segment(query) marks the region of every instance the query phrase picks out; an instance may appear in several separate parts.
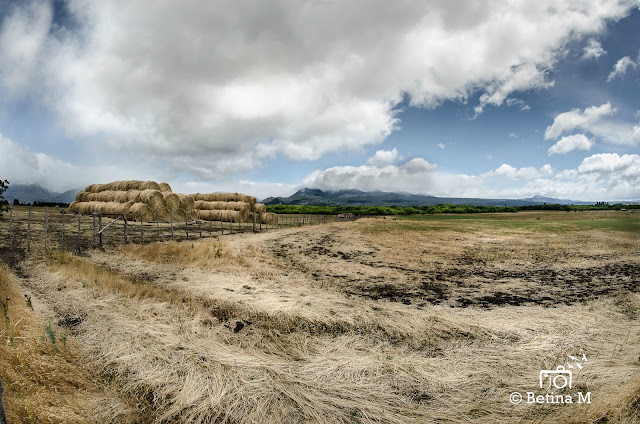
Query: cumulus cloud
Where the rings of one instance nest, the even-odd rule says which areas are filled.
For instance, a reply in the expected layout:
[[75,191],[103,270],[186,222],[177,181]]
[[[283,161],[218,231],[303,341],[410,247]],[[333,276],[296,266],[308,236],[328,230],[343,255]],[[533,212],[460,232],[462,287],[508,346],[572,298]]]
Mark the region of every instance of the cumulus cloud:
[[378,150],[372,157],[367,160],[367,163],[372,166],[379,167],[390,165],[402,159],[399,155],[396,148],[389,150]]
[[444,143],[438,143],[436,146],[441,149],[445,149],[446,148],[446,144]]
[[377,190],[426,194],[445,197],[524,198],[539,195],[564,199],[592,201],[603,200],[640,200],[640,155],[595,154],[584,159],[577,168],[556,171],[548,163],[541,167],[524,167],[518,168],[508,164],[503,164],[496,169],[476,175],[461,174],[439,171],[436,165],[421,158],[415,158],[402,165],[392,165],[382,168],[367,166],[339,166],[313,172],[306,177],[302,186],[331,190],[351,188],[367,191]]
[[[620,120],[611,119],[612,116],[616,114],[617,110],[608,102],[602,105],[589,107],[583,110],[575,109],[558,115],[554,120],[553,124],[547,127],[545,131],[545,140],[556,139],[562,135],[576,130],[589,133],[608,143],[618,145],[633,146],[640,143],[640,126]],[[562,144],[566,146],[579,140],[578,138],[566,139]],[[553,145],[554,150],[560,148]],[[583,139],[582,146],[586,146]],[[562,153],[558,151],[555,153]]]
[[526,104],[523,100],[514,98],[509,98],[505,100],[507,101],[506,102],[509,107],[520,107],[520,110],[523,111],[530,110],[531,108],[530,106]]
[[565,154],[572,151],[577,150],[589,150],[595,145],[595,141],[593,139],[589,139],[586,135],[582,134],[575,134],[573,135],[565,136],[561,138],[558,142],[548,149],[548,155],[557,154]]
[[545,131],[545,140],[554,139],[559,137],[564,133],[577,129],[588,130],[592,129],[593,125],[605,117],[611,116],[616,113],[616,109],[612,107],[610,103],[608,102],[599,106],[592,106],[587,108],[582,111],[579,109],[572,109],[571,111],[559,114],[554,120],[553,124],[547,127]]
[[600,43],[600,42],[593,38],[587,39],[587,43],[583,50],[583,54],[582,58],[586,60],[589,59],[596,59],[601,56],[607,53],[603,48]]
[[145,154],[161,159],[177,172],[186,171],[202,177],[223,179],[259,165],[267,158],[283,155],[295,160],[316,159],[327,153],[360,148],[381,143],[398,125],[395,108],[406,96],[412,106],[434,107],[449,99],[466,101],[472,94],[481,93],[476,114],[488,106],[499,106],[517,92],[549,87],[548,74],[568,40],[602,30],[606,20],[624,17],[631,6],[620,1],[603,4],[598,0],[557,2],[549,0],[523,5],[503,2],[411,2],[399,7],[391,2],[376,3],[374,7],[359,2],[265,1],[247,6],[241,2],[203,2],[194,0],[155,3],[139,0],[100,2],[77,0],[55,3],[67,7],[73,26],[65,27],[52,20],[51,5],[45,1],[19,2],[4,18],[0,40],[0,92],[37,97],[59,117],[60,123],[77,142],[98,141],[114,151]]
[[618,77],[623,78],[626,73],[627,69],[630,67],[634,69],[638,66],[629,56],[625,56],[617,61],[612,72],[607,76],[607,82],[611,82],[614,79]]
[[481,175],[485,177],[492,177],[497,176],[506,178],[510,180],[515,180],[539,178],[539,177],[552,175],[554,172],[550,164],[546,164],[539,168],[531,167],[516,168],[508,164],[503,164],[498,168]]
[[[53,190],[64,191],[88,184],[96,179],[103,181],[115,180],[118,175],[122,175],[122,171],[113,166],[108,165],[104,166],[78,166],[41,152],[34,152],[30,149],[22,146],[4,135],[0,134],[0,170],[2,179],[7,179],[12,183],[24,184],[36,183]],[[143,179],[147,170],[139,166],[129,173],[130,177]]]

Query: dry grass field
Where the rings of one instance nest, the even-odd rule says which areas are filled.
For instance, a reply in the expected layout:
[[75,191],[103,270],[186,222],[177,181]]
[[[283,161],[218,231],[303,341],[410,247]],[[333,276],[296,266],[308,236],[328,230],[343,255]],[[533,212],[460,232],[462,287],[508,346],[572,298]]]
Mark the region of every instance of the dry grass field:
[[[0,330],[0,368],[9,422],[216,423],[635,423],[640,421],[640,212],[517,213],[516,214],[412,217],[405,219],[371,219],[191,241],[130,244],[75,254],[59,251],[12,256],[4,249],[0,253],[7,264],[0,267],[0,296],[9,296],[8,319]],[[539,388],[540,370],[555,370],[558,365],[572,366],[572,388]],[[528,391],[541,396],[552,392],[574,403],[528,402]],[[525,396],[519,405],[509,401],[513,391]],[[590,403],[578,403],[578,393],[589,394]]]

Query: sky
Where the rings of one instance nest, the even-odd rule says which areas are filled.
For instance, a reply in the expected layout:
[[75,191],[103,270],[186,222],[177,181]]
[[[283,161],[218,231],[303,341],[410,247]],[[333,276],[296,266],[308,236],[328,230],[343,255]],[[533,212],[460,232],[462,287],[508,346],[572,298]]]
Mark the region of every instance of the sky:
[[490,1],[338,1],[328,0],[180,1],[114,0],[0,1],[0,177],[14,183],[36,183],[58,192],[100,182],[128,179],[167,181],[177,193],[237,191],[261,198],[292,195],[299,188],[380,190],[454,197],[521,198],[540,196],[587,201],[639,201],[640,193],[640,0]]

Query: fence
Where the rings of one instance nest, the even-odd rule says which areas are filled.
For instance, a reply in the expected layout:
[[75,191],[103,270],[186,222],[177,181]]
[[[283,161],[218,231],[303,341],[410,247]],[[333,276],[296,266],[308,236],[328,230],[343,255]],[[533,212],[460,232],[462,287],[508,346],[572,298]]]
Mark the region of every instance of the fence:
[[323,224],[333,222],[355,220],[358,216],[347,214],[338,215],[278,214],[277,224],[264,224],[257,222],[208,221],[199,219],[199,215],[195,213],[196,219],[189,219],[188,215],[178,216],[172,213],[169,222],[152,221],[148,222],[127,220],[125,214],[106,214],[98,213],[87,215],[70,213],[65,208],[51,207],[11,206],[9,212],[4,214],[0,220],[0,249],[19,250],[25,251],[55,249],[73,250],[78,252],[91,248],[110,246],[126,243],[138,243],[154,241],[179,240],[189,240],[237,233],[270,231],[283,228]]

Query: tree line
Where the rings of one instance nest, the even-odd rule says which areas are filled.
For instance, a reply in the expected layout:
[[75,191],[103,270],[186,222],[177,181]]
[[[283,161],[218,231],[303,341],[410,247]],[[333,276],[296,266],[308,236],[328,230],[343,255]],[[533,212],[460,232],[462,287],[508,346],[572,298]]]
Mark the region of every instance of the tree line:
[[640,209],[640,205],[607,204],[601,202],[594,205],[573,205],[549,204],[518,206],[492,206],[474,205],[440,204],[433,206],[324,206],[298,205],[268,205],[265,209],[269,212],[284,214],[344,214],[348,213],[356,215],[416,215],[449,214],[492,213],[501,213],[525,211],[574,211]]

